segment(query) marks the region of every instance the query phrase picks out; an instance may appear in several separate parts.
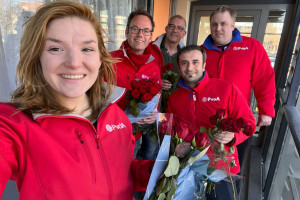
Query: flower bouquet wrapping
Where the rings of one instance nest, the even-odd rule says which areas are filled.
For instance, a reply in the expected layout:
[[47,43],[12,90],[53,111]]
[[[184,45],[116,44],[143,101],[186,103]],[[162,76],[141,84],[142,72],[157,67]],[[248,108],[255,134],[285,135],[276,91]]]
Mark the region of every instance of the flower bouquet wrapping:
[[159,137],[161,141],[161,146],[149,181],[144,200],[151,199],[204,199],[207,182],[218,182],[227,178],[229,173],[226,170],[213,168],[210,165],[214,156],[207,154],[207,151],[210,147],[211,142],[206,133],[201,132],[179,117],[173,114],[168,114],[160,113],[158,124]]
[[151,78],[149,79],[145,79],[141,78],[143,79],[139,79],[133,80],[131,82],[132,90],[127,91],[125,95],[126,97],[129,101],[126,110],[125,108],[125,112],[132,124],[150,115],[155,111],[157,111],[157,106],[159,98],[159,93],[161,89],[161,84],[156,80]]
[[172,85],[172,87],[168,90],[164,90],[162,91],[161,108],[161,112],[165,112],[166,111],[168,99],[171,94],[176,90],[177,86],[177,81],[179,77],[180,76],[176,73],[172,71],[173,65],[172,63],[168,63],[168,64],[162,67],[162,72],[163,74],[162,79],[165,79],[169,81]]

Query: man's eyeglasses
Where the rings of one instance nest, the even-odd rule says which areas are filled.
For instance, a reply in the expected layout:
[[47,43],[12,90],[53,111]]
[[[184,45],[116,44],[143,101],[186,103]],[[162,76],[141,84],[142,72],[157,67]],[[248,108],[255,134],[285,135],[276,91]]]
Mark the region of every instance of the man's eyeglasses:
[[151,35],[151,34],[153,31],[147,28],[143,29],[141,29],[137,27],[131,27],[129,28],[131,32],[131,33],[135,34],[139,34],[140,31],[142,31],[143,35],[147,36]]
[[177,26],[174,24],[168,24],[169,29],[174,30],[175,30],[175,28],[180,32],[185,31],[185,28],[181,26]]

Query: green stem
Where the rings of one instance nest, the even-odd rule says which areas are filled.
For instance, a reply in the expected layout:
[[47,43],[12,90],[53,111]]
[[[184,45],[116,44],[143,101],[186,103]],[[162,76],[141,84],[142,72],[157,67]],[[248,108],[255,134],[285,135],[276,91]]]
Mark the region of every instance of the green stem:
[[235,189],[234,190],[234,185],[231,174],[230,169],[230,167],[227,156],[227,152],[224,148],[225,154],[225,161],[227,165],[230,179],[233,191],[233,194],[234,200],[236,200]]

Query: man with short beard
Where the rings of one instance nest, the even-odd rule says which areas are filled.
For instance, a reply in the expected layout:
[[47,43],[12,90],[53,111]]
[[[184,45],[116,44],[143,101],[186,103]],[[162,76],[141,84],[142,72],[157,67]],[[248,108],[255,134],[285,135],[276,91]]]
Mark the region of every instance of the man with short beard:
[[[235,150],[234,154],[228,155],[228,159],[234,158],[235,166],[230,166],[230,173],[235,174],[239,173],[240,169],[239,161],[236,146],[244,141],[254,133],[255,129],[255,120],[252,112],[244,98],[238,89],[230,82],[209,77],[206,72],[205,69],[206,54],[204,49],[196,45],[190,45],[181,49],[178,55],[178,65],[181,78],[178,84],[178,89],[169,98],[167,113],[172,113],[179,116],[189,122],[193,126],[199,130],[201,126],[207,129],[214,128],[215,122],[213,125],[209,117],[216,115],[217,110],[221,109],[224,110],[224,118],[236,120],[242,118],[249,128],[248,133],[239,131],[240,132],[221,131],[214,134],[215,141],[219,143],[224,144],[224,148],[228,151],[233,145]],[[206,196],[208,200],[233,199],[233,189],[231,183],[224,181],[220,181]],[[207,155],[213,155],[212,147],[207,150]]]

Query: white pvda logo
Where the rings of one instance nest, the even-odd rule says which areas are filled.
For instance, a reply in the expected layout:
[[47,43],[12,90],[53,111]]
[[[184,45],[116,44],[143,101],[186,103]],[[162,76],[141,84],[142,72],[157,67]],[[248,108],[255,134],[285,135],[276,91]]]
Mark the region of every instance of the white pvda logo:
[[248,47],[234,47],[233,50],[248,50]]
[[218,97],[214,98],[208,97],[203,97],[202,100],[202,102],[206,102],[215,101],[220,101],[220,98]]
[[116,129],[122,129],[127,127],[122,123],[117,124],[119,125],[111,125],[107,124],[106,126],[106,130],[109,132],[111,132],[115,130]]

